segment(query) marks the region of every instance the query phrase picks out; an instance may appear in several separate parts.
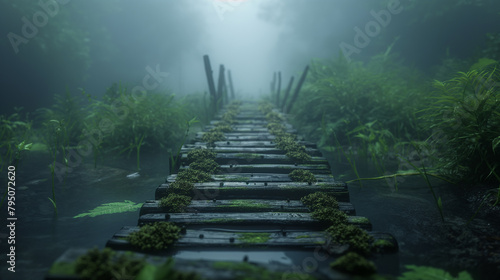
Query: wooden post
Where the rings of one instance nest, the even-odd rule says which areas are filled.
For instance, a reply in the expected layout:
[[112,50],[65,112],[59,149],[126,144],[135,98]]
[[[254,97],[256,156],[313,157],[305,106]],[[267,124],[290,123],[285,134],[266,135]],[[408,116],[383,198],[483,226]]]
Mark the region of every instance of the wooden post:
[[283,102],[280,107],[284,113],[285,107],[286,109],[287,100],[293,84],[294,78],[294,76],[292,76],[287,87],[283,101]]
[[231,95],[231,99],[234,100],[235,100],[235,95],[233,85],[232,79],[231,72],[232,71],[228,70],[228,73],[229,87]]
[[281,72],[278,72],[278,84],[276,96],[276,105],[279,109],[280,98],[281,84]]
[[289,112],[297,98],[303,83],[304,82],[308,72],[309,67],[308,64],[305,68],[304,72],[303,72],[298,84],[296,88],[293,96],[285,111],[284,112],[285,114]]
[[276,75],[276,72],[273,73],[273,78],[270,86],[271,88],[271,94],[274,94],[275,92]]
[[219,74],[217,94],[217,103],[219,107],[219,109],[222,107],[223,103],[226,103],[226,100],[224,100],[224,65],[221,64],[219,68]]
[[210,96],[212,97],[213,103],[214,115],[217,111],[217,100],[216,95],[215,86],[213,78],[212,69],[210,64],[210,60],[208,55],[204,55],[204,62],[205,70],[209,87]]

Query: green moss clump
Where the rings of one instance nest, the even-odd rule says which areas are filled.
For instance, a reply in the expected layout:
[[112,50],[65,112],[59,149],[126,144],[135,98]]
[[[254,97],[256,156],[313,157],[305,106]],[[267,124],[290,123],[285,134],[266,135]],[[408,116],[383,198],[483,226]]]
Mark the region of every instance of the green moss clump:
[[233,130],[229,123],[225,122],[219,122],[215,127],[210,130],[211,131],[229,132],[231,132]]
[[199,170],[188,168],[189,169],[184,169],[180,171],[177,175],[176,181],[184,181],[194,183],[205,182],[212,181],[212,178],[210,174]]
[[287,134],[286,135],[279,137],[275,140],[276,144],[276,147],[281,150],[287,151],[289,148],[287,147],[292,147],[298,144],[295,141],[296,138],[295,135]]
[[192,196],[193,194],[194,188],[195,188],[193,183],[188,181],[178,180],[174,182],[169,184],[168,190],[168,194],[175,194],[188,196]]
[[117,274],[125,275],[136,276],[145,264],[144,259],[132,258],[133,254],[121,254],[120,256],[116,256],[116,252],[109,248],[104,248],[101,252],[97,247],[89,250],[86,254],[79,257],[75,262],[74,271],[80,276],[85,279],[107,280],[115,278]]
[[197,160],[193,162],[189,165],[189,168],[205,172],[211,174],[217,173],[219,170],[219,164],[212,159],[200,159],[202,160]]
[[277,272],[271,271],[263,267],[253,264],[245,262],[237,262],[221,261],[213,263],[213,268],[218,270],[231,271],[233,279],[238,280],[251,280],[255,279],[264,280],[289,279],[313,280],[317,279],[312,276],[303,273],[289,272]]
[[218,205],[218,207],[222,207],[222,208],[226,207],[231,208],[244,208],[248,209],[255,208],[265,208],[269,207],[269,205],[264,203],[256,203],[255,200],[250,200],[246,199],[248,200],[231,200],[230,204],[224,205]]
[[327,193],[323,192],[316,192],[301,198],[301,202],[308,207],[311,211],[315,211],[315,210],[328,207],[336,209],[339,207],[338,202],[335,197]]
[[284,119],[281,114],[280,114],[276,112],[270,112],[266,114],[266,118],[269,123],[281,123]]
[[283,133],[277,137],[276,142],[276,147],[286,152],[286,156],[296,162],[305,162],[311,160],[311,155],[307,154],[305,146],[298,144],[295,140],[295,136],[287,133]]
[[266,114],[271,113],[273,109],[273,105],[272,104],[267,102],[264,102],[259,104],[259,108],[258,108],[260,112],[263,112],[261,113]]
[[212,145],[216,142],[225,140],[225,137],[223,132],[219,131],[211,131],[209,132],[208,132],[203,135],[201,140],[204,142],[209,143],[207,144]]
[[210,159],[215,160],[216,156],[216,153],[213,151],[209,149],[199,148],[189,151],[187,155],[187,159],[188,163],[191,163],[198,160],[206,159]]
[[295,162],[306,162],[311,160],[311,156],[306,153],[305,151],[290,151],[286,153],[286,156],[291,159]]
[[343,212],[337,209],[329,208],[319,208],[312,212],[311,216],[315,219],[327,222],[334,226],[343,225],[347,223],[347,215]]
[[360,275],[364,276],[374,274],[376,271],[376,267],[374,263],[368,260],[362,256],[353,252],[350,252],[345,255],[340,257],[336,260],[330,264],[330,267],[337,270],[351,274]]
[[178,213],[183,212],[186,208],[191,202],[191,197],[188,196],[175,194],[171,193],[166,197],[161,198],[160,203],[159,203],[161,208],[162,207],[166,208],[169,213]]
[[168,222],[157,222],[157,223],[145,225],[141,227],[139,231],[131,233],[128,237],[130,244],[142,250],[160,250],[169,248],[170,245],[174,243],[177,239],[181,237],[180,232],[180,228],[172,223]]
[[316,181],[314,174],[307,170],[297,169],[295,169],[288,175],[291,180],[297,182],[305,182],[312,183]]
[[285,128],[282,124],[278,123],[269,123],[267,126],[268,132],[276,136],[281,136],[285,134]]
[[349,250],[357,253],[363,255],[369,255],[371,251],[371,243],[373,242],[373,238],[364,230],[354,225],[339,224],[334,226],[329,227],[326,231],[329,235],[333,243],[342,244],[349,244]]
[[263,243],[267,242],[270,238],[270,234],[268,233],[239,233],[239,240],[245,243]]

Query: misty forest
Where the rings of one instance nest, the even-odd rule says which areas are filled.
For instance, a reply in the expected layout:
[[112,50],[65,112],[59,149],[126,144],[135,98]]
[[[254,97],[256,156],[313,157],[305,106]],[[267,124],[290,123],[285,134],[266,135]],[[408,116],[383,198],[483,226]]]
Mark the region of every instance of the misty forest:
[[493,0],[191,0],[140,1],[0,0],[1,59],[0,146],[1,199],[0,220],[1,279],[74,279],[500,279],[500,1]]

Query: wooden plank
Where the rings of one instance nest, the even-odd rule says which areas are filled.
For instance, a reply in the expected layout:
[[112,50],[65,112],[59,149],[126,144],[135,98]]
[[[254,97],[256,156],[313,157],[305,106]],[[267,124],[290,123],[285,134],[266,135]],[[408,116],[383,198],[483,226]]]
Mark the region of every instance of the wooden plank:
[[[288,182],[290,183],[256,182],[249,183],[243,182],[207,182],[203,183],[195,183],[194,199],[201,200],[211,200],[215,199],[219,200],[234,199],[275,199],[284,201],[291,200],[299,200],[306,195],[320,191],[328,193],[336,197],[339,202],[349,202],[349,193],[346,184],[341,182],[315,183],[311,185],[306,183]],[[155,198],[157,201],[168,194],[168,184],[162,184],[156,189]]]
[[[232,126],[232,130],[228,132],[225,132],[226,136],[228,134],[238,134],[242,135],[250,133],[269,133],[269,131],[266,127],[262,126],[247,126],[243,127],[237,126]],[[205,132],[199,132],[199,135],[203,135],[206,131],[207,132],[214,127],[212,126],[209,126],[205,127]],[[286,132],[292,134],[294,134],[298,132],[294,129],[287,129]]]
[[[229,133],[224,133],[225,139],[225,141],[272,141],[276,139],[276,137],[275,136],[268,133],[261,133],[257,135],[253,135]],[[199,141],[201,141],[203,133],[199,132],[201,133],[197,133],[195,139]]]
[[[284,154],[286,153],[282,150],[274,148],[248,147],[232,147],[217,147],[212,149],[215,153],[220,154],[254,154],[254,157],[256,157],[255,154],[262,154],[266,155],[275,154]],[[190,144],[184,144],[181,150],[181,154],[185,154],[194,149],[201,147],[196,145]],[[322,157],[322,153],[318,149],[306,148],[306,153],[312,156],[318,157]],[[230,157],[230,155],[219,156],[222,157]],[[243,157],[243,155],[238,155],[238,157]]]
[[[243,141],[234,141],[227,140],[223,141],[217,141],[214,143],[216,148],[219,147],[263,147],[274,148],[276,144],[272,141],[269,140],[265,141],[258,140],[258,141],[253,140]],[[305,141],[298,141],[299,144],[310,148],[317,148],[316,144],[311,142]],[[199,139],[193,143],[196,145],[200,147],[207,147],[206,142],[200,142]]]
[[[186,208],[185,212],[192,213],[206,213],[213,212],[217,213],[224,212],[299,212],[308,213],[309,209],[299,200],[279,200],[247,199],[225,200],[192,200],[190,205]],[[165,213],[165,208],[159,206],[159,200],[147,200],[140,209],[140,215],[156,213]],[[355,215],[355,209],[351,203],[339,202],[339,209],[349,215]]]
[[[141,215],[139,219],[138,225],[148,224],[157,222],[168,221],[180,226],[188,226],[191,228],[198,226],[212,227],[215,226],[223,226],[247,228],[248,227],[256,229],[261,226],[266,227],[276,227],[287,230],[294,229],[310,229],[323,230],[330,226],[329,222],[314,220],[309,213],[285,212],[256,212],[252,213],[157,213]],[[358,226],[366,230],[371,230],[372,226],[370,221],[367,218],[359,216],[348,216],[348,223]]]
[[[287,174],[263,173],[239,173],[235,172],[228,174],[217,174],[211,176],[213,181],[220,182],[246,182],[250,183],[259,182],[292,182],[292,181]],[[317,182],[328,182],[333,183],[334,179],[332,175],[314,174]],[[167,182],[174,182],[178,174],[172,174],[167,177]]]
[[[228,261],[206,260],[201,259],[193,261],[192,259],[175,258],[173,265],[174,270],[189,273],[195,273],[201,276],[205,280],[225,280],[244,279],[250,277],[253,279],[259,279],[258,273],[265,270],[276,275],[280,278],[284,275],[290,275],[291,270],[290,265],[284,264],[277,262],[266,263],[262,262],[255,262],[251,258],[249,261],[237,260]],[[84,248],[72,248],[65,251],[53,264],[65,266],[73,263],[80,257],[86,253],[88,249]],[[333,270],[329,269],[327,270],[319,270],[309,273],[314,279],[323,280],[329,279],[344,280],[350,280],[351,276],[337,273]],[[156,254],[147,254],[135,252],[134,255],[139,260],[143,260],[150,264],[158,267],[164,265],[170,257]],[[45,278],[47,280],[79,280],[82,278],[73,274],[69,274],[70,270],[65,270],[65,272],[60,274],[49,273]],[[129,253],[118,250],[117,255]],[[248,275],[249,271],[254,271],[254,275]],[[227,268],[232,266],[232,270]]]
[[238,164],[235,160],[235,164],[225,165],[220,165],[220,172],[224,174],[236,172],[241,173],[269,173],[284,174],[288,174],[294,170],[298,169],[305,170],[309,171],[315,174],[330,174],[331,172],[329,166],[322,164],[295,165],[293,164],[252,164]]
[[[264,154],[248,153],[243,152],[239,153],[217,153],[215,161],[219,164],[230,164],[234,165],[239,164],[250,164],[248,163],[257,164],[290,164],[295,165],[295,162],[284,154]],[[327,166],[330,170],[328,161],[324,157],[320,157],[312,156],[310,160],[296,165],[299,168],[300,165],[322,165]],[[183,154],[181,157],[181,162],[183,165],[187,165],[187,154]]]

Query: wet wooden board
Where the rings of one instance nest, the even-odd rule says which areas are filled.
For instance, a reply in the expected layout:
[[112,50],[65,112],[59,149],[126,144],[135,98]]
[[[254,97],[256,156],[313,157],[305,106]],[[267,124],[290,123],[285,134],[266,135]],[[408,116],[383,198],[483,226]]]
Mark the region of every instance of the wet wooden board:
[[[230,147],[217,147],[212,150],[216,153],[222,155],[217,157],[229,157],[230,155],[225,156],[221,154],[245,154],[250,155],[255,154],[271,155],[280,154],[285,155],[285,151],[275,148],[248,147],[234,147],[228,146]],[[187,158],[187,153],[194,149],[201,148],[201,147],[196,145],[190,144],[185,144],[181,150],[182,158]],[[317,149],[310,148],[306,148],[306,153],[312,156],[322,157],[321,152]],[[286,158],[285,156],[282,158]]]
[[[298,200],[307,195],[319,191],[328,193],[334,196],[340,202],[349,202],[349,194],[347,186],[343,183],[339,182],[323,183],[312,184],[292,182],[286,183],[281,183],[271,182],[267,183],[257,182],[250,183],[240,182],[207,182],[195,184],[196,189],[194,193],[194,199],[206,200],[221,199],[275,199],[284,201],[289,200]],[[157,201],[168,194],[168,184],[162,184],[156,189],[155,198]]]
[[[218,141],[214,142],[214,146],[217,147],[257,147],[264,148],[262,147],[274,148],[276,145],[276,143],[272,141],[234,141],[226,140],[224,141]],[[316,144],[312,143],[313,142],[302,141],[298,141],[298,144],[311,148],[316,148]],[[207,147],[207,143],[205,142],[200,142],[199,140],[194,142],[194,145],[197,146],[205,148]]]
[[[268,133],[262,133],[255,135],[249,135],[241,133],[240,134],[230,133],[224,133],[225,137],[225,141],[273,141],[277,138],[275,136]],[[197,133],[196,137],[196,141],[197,140],[201,141],[203,133]]]
[[[199,212],[197,213],[222,212],[291,212],[308,213],[309,209],[299,200],[273,200],[253,199],[221,200],[214,199],[212,200],[193,200],[189,206],[184,211],[190,213]],[[144,203],[140,210],[140,215],[159,213],[165,213],[165,208],[159,205],[159,200],[149,200]],[[339,209],[349,215],[355,215],[355,211],[353,206],[351,203],[339,202]]]
[[[242,173],[267,173],[284,174],[288,174],[294,170],[300,169],[309,171],[315,174],[330,174],[331,172],[329,166],[325,165],[317,164],[300,165],[288,164],[259,164],[255,163],[249,164],[241,164],[237,161],[233,160],[234,164],[226,165],[220,165],[219,170],[219,174]],[[190,167],[182,166],[180,170],[188,169]]]
[[[216,174],[211,176],[213,181],[220,182],[247,182],[251,183],[256,182],[292,182],[292,181],[287,174],[263,173],[236,173],[224,174],[220,175]],[[314,174],[317,182],[334,182],[334,179],[332,175]],[[167,182],[173,182],[177,179],[177,174],[172,174],[167,177]]]
[[[139,219],[138,225],[148,224],[157,222],[168,221],[180,226],[206,226],[204,227],[220,226],[243,227],[257,229],[261,226],[268,227],[277,227],[280,229],[310,229],[323,230],[330,226],[329,222],[319,221],[311,217],[311,213],[283,212],[256,212],[254,213],[157,213],[141,215]],[[358,226],[366,230],[371,230],[372,226],[370,221],[367,218],[359,216],[348,216],[348,223]]]
[[[242,152],[240,153],[217,153],[215,160],[219,164],[232,164],[234,165],[240,163],[240,164],[244,163],[246,164],[250,163],[255,164],[294,164],[295,162],[284,154],[264,154],[248,153]],[[312,164],[317,165],[323,165],[329,168],[329,164],[327,160],[323,157],[312,156],[310,160],[304,162],[301,164],[310,165]],[[181,163],[187,164],[187,154],[181,155]]]
[[[290,265],[282,264],[278,262],[268,263],[257,262],[251,259],[245,262],[242,260],[221,261],[207,260],[200,259],[195,261],[189,259],[175,258],[173,265],[174,270],[188,273],[193,272],[202,276],[204,280],[224,280],[245,279],[248,275],[249,268],[253,271],[258,271],[265,270],[273,272],[280,276],[290,274],[291,270]],[[73,263],[80,257],[86,253],[88,249],[84,248],[72,248],[65,251],[53,264],[66,266]],[[170,257],[166,256],[161,256],[157,254],[145,254],[135,252],[134,255],[138,260],[143,260],[150,264],[158,267],[164,265]],[[320,270],[309,274],[319,280],[333,279],[338,280],[350,280],[350,276],[337,273],[332,270]],[[69,274],[67,269],[63,274],[48,274],[45,279],[48,280],[81,280],[81,278],[73,274]],[[127,253],[118,251],[118,255]],[[232,269],[227,269],[227,267],[235,267]],[[238,267],[242,267],[239,269],[233,269]],[[131,278],[122,278],[125,279],[133,279]],[[253,276],[258,277],[258,275]]]
[[[335,255],[335,253],[346,249],[342,244],[335,244],[329,240],[328,235],[322,231],[284,231],[280,230],[270,231],[247,232],[241,231],[227,231],[223,229],[211,228],[195,230],[187,229],[177,241],[173,245],[174,249],[190,247],[198,248],[207,247],[259,247],[263,246],[268,247],[282,247],[292,249],[300,249],[317,248],[316,250]],[[118,232],[107,242],[106,246],[116,250],[136,251],[140,252],[140,249],[134,247],[127,241],[127,237],[132,233],[138,231],[140,227],[125,226]],[[368,232],[368,234],[374,238],[374,242],[383,240],[397,246],[393,236],[385,233],[375,232]],[[249,240],[253,235],[262,237],[259,239]]]
[[[224,134],[230,134],[228,135],[235,134],[240,134],[242,135],[252,133],[269,133],[269,130],[264,126],[244,126],[235,125],[231,126],[231,131],[227,132],[224,132]],[[298,132],[294,129],[289,128],[285,130],[285,132],[293,134]],[[204,131],[209,131],[209,130],[214,128],[214,126],[206,126]],[[203,135],[204,133],[203,131],[196,135]]]

